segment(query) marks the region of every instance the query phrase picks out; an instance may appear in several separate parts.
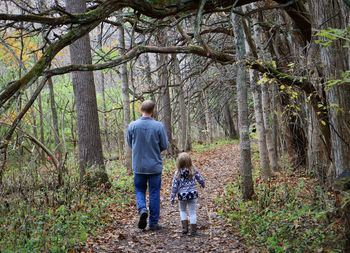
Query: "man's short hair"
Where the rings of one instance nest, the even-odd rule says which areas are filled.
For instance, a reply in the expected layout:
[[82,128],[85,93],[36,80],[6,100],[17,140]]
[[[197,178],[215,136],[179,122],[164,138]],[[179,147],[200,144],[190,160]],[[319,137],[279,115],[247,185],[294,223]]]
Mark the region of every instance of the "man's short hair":
[[150,114],[154,112],[155,104],[155,102],[151,100],[144,100],[146,101],[142,102],[141,107],[141,112],[144,112]]

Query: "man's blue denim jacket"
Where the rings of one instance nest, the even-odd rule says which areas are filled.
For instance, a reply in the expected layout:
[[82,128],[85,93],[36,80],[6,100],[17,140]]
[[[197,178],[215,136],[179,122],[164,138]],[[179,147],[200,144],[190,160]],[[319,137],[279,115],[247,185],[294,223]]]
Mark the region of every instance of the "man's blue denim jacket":
[[161,152],[167,149],[168,145],[168,139],[165,128],[162,123],[150,117],[142,117],[137,120],[131,123],[128,127],[127,136],[127,140],[128,144],[132,150],[132,165],[134,173],[141,174],[158,174],[162,172],[163,165],[161,156]]

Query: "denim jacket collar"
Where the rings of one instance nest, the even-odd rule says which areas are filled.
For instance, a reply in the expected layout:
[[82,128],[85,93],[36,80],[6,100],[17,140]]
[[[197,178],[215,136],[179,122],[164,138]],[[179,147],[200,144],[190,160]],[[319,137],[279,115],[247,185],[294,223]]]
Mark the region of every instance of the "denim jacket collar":
[[144,120],[153,120],[153,118],[151,117],[141,116],[141,118],[139,119]]

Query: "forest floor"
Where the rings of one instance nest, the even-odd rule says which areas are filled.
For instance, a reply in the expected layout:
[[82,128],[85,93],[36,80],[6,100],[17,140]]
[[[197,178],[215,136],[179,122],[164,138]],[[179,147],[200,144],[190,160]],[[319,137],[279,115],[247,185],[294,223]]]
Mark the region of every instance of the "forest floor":
[[247,252],[248,250],[240,240],[234,235],[232,226],[217,214],[218,207],[215,200],[224,191],[225,185],[237,178],[239,170],[239,146],[234,144],[226,144],[204,152],[192,154],[194,163],[200,170],[206,180],[206,188],[203,190],[199,189],[200,198],[198,202],[197,213],[198,236],[192,237],[181,234],[181,224],[177,204],[173,206],[170,204],[169,199],[173,171],[164,171],[163,178],[161,196],[161,217],[159,223],[163,226],[162,230],[154,232],[147,229],[143,231],[137,228],[138,217],[134,200],[131,205],[121,210],[110,208],[110,214],[112,217],[113,223],[99,231],[94,238],[89,238],[84,250],[86,252]]

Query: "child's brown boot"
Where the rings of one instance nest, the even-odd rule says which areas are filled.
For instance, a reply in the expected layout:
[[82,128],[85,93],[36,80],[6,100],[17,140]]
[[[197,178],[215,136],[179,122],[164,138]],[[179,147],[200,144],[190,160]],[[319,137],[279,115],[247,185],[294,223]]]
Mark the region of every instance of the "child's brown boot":
[[196,236],[197,234],[197,225],[195,224],[190,224],[190,230],[191,228],[190,235],[191,236]]
[[187,234],[188,232],[188,220],[183,220],[181,221],[182,225],[182,234]]

